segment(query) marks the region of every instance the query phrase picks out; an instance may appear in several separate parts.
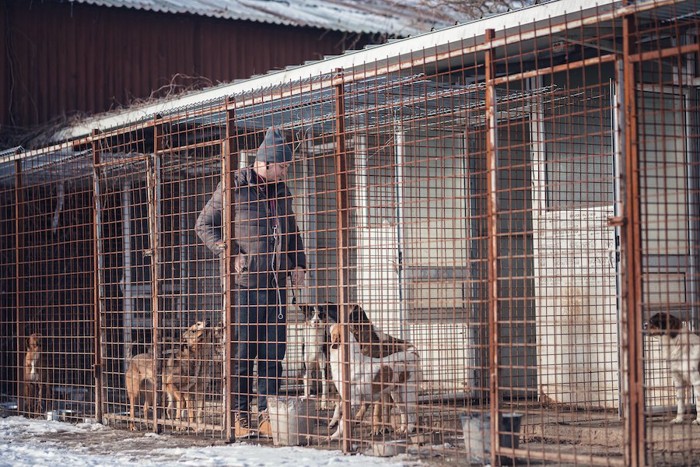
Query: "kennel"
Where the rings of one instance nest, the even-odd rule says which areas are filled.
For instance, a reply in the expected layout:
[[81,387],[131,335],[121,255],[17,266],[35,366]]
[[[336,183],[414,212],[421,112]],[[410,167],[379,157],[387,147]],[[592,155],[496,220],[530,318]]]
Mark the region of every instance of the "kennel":
[[[461,421],[464,414],[523,414],[519,443],[502,447],[498,428],[489,433],[491,463],[505,458],[576,465],[692,465],[699,454],[689,412],[683,425],[669,425],[676,395],[658,342],[644,334],[642,322],[655,312],[671,312],[685,320],[688,333],[697,328],[698,134],[698,28],[700,5],[695,1],[591,2],[560,0],[301,66],[85,122],[56,135],[56,147],[3,151],[0,169],[2,292],[3,391],[9,404],[25,414],[22,369],[26,336],[35,331],[43,335],[52,391],[46,406],[65,406],[124,428],[129,420],[124,377],[131,356],[148,352],[154,377],[142,390],[158,410],[136,414],[141,429],[183,431],[225,440],[232,439],[232,360],[235,308],[229,247],[222,262],[206,249],[193,231],[196,218],[219,181],[230,188],[235,170],[251,164],[267,127],[280,127],[296,151],[288,182],[308,258],[307,285],[289,296],[306,303],[338,303],[344,323],[351,304],[360,304],[378,330],[409,342],[422,357],[421,384],[398,389],[417,392],[418,434],[372,434],[369,421],[346,419],[346,436],[338,442],[328,439],[329,410],[314,411],[312,446],[372,453],[375,445],[403,440],[410,456],[456,463],[466,454]],[[201,319],[219,331],[209,335],[216,352],[194,377],[205,389],[192,396],[205,407],[202,420],[176,419],[161,386],[173,359],[182,357],[184,329]],[[288,339],[281,392],[290,398],[301,395],[303,319],[289,302]],[[229,189],[223,227],[229,245],[234,240]],[[397,421],[398,411],[387,399],[388,423]],[[379,359],[367,364],[370,371],[385,364]]]

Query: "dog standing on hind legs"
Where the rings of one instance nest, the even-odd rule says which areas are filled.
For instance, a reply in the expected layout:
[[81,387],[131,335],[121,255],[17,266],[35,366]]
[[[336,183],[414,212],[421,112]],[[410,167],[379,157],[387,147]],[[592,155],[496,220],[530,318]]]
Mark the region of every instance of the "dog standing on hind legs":
[[670,365],[669,369],[673,380],[676,392],[677,408],[677,413],[675,418],[671,420],[672,424],[682,424],[685,411],[685,389],[692,386],[695,396],[697,414],[693,424],[700,425],[700,407],[697,406],[700,402],[700,337],[688,329],[684,328],[682,320],[668,313],[656,313],[643,325],[650,337],[658,338],[660,340],[662,353]]
[[24,380],[23,378],[25,404],[28,411],[33,414],[40,414],[43,410],[44,400],[50,397],[49,390],[48,373],[41,345],[41,335],[37,333],[32,333],[27,340],[27,347],[24,360]]

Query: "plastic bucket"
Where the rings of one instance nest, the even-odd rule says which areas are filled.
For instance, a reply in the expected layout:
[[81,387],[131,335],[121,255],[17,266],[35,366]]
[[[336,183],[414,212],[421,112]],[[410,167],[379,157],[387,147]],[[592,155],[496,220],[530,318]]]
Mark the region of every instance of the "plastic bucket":
[[292,446],[301,445],[302,441],[308,445],[308,438],[312,431],[312,421],[316,419],[315,403],[311,400],[303,400],[298,397],[267,396],[268,408],[272,430],[273,444],[276,446]]
[[[472,462],[481,463],[490,461],[491,449],[491,418],[489,413],[462,414],[461,419],[466,450]],[[519,448],[519,435],[522,417],[523,414],[509,413],[499,415],[499,442],[501,447],[508,448]]]

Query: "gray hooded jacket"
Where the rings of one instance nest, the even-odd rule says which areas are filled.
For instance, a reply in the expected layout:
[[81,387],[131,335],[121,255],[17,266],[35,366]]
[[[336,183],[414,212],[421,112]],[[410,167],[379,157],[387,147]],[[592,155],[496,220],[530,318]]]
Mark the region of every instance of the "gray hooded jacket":
[[[249,288],[265,288],[277,285],[283,287],[286,282],[286,277],[292,269],[299,267],[306,268],[306,259],[302,241],[292,208],[292,194],[282,181],[268,187],[251,168],[247,167],[236,172],[233,189],[234,229],[231,255],[232,259],[241,254],[244,259],[243,271],[235,277],[236,285]],[[201,212],[196,222],[195,229],[198,235],[211,251],[218,255],[223,255],[223,248],[219,245],[222,240],[222,222],[223,194],[220,182],[214,193]]]

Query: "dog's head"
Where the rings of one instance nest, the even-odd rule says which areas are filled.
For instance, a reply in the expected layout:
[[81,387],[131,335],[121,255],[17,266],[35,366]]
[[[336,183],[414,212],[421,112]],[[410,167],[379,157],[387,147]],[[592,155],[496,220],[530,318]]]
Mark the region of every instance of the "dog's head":
[[311,305],[304,305],[298,305],[304,316],[304,320],[306,323],[318,326],[322,325],[327,322],[328,316],[325,309],[319,306]]
[[183,334],[182,339],[185,345],[191,349],[196,349],[198,344],[204,341],[207,328],[208,328],[208,323],[205,319],[205,321],[199,321],[190,326]]
[[649,320],[644,323],[644,330],[651,336],[656,336],[667,335],[673,338],[677,336],[682,329],[682,321],[669,313],[655,313]]
[[40,349],[41,347],[41,335],[38,333],[33,333],[31,334],[30,334],[27,340],[27,346],[29,350],[31,350],[35,351]]

